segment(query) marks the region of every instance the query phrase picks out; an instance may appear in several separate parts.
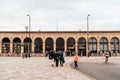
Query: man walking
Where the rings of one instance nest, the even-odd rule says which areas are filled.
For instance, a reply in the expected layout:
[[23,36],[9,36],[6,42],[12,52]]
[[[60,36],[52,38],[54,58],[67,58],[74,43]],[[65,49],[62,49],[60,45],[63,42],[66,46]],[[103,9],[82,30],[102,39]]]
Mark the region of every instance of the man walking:
[[60,51],[60,66],[63,66],[64,61],[65,63],[64,59],[64,55],[62,51]]
[[58,51],[57,53],[56,51],[55,56],[56,67],[58,67],[58,65],[60,57]]

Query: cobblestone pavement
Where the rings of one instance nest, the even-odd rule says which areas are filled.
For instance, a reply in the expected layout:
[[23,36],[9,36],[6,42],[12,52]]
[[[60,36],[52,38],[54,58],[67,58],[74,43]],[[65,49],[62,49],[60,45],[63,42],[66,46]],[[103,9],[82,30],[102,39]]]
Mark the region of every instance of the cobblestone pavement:
[[73,61],[73,57],[67,57],[65,58],[66,62],[63,67],[59,66],[60,67],[51,66],[51,61],[46,57],[34,57],[22,59],[21,57],[0,57],[0,80],[89,80],[89,78],[88,78],[82,74],[81,74],[76,70],[70,67],[69,63],[72,61]]

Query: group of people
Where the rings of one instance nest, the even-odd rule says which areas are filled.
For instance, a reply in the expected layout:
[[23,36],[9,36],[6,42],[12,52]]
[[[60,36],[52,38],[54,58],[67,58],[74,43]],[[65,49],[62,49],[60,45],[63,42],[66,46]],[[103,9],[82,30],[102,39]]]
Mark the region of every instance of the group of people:
[[50,50],[50,52],[48,54],[50,61],[51,59],[51,64],[52,66],[56,65],[57,68],[59,65],[60,62],[60,67],[61,65],[62,67],[65,62],[64,55],[63,51],[55,51],[57,52]]
[[[62,67],[65,62],[64,55],[63,51],[55,51],[57,52],[50,50],[50,52],[48,52],[49,59],[51,60],[51,64],[52,66],[56,65],[57,68],[59,65],[60,62],[60,67],[61,65]],[[74,64],[75,68],[78,68],[78,58],[79,60],[78,54],[74,54]],[[105,59],[106,57],[105,61],[106,65],[108,63],[108,59],[111,55],[110,56],[109,52],[105,52]],[[88,55],[90,56],[89,53]]]
[[[60,67],[61,65],[62,67],[65,62],[64,55],[63,51],[56,51],[56,52],[51,50],[48,54],[50,61],[51,59],[51,64],[52,66],[56,65],[57,68],[59,65],[60,62]],[[75,68],[78,68],[78,54],[74,54],[74,62]]]
[[31,57],[31,53],[22,53],[22,57],[23,59],[26,58]]

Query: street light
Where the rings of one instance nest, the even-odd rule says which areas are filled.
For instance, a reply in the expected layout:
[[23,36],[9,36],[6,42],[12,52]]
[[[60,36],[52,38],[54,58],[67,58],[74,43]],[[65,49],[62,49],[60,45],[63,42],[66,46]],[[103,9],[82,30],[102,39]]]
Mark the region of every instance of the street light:
[[[27,46],[27,42],[28,34],[28,26],[25,26],[26,32],[26,42],[25,46]],[[25,50],[25,53],[29,52]],[[27,49],[28,49],[28,48],[27,47]]]
[[30,38],[30,34],[31,26],[31,18],[29,14],[26,15],[29,17],[29,36]]
[[28,48],[28,52],[30,55],[30,36],[31,24],[31,18],[29,14],[27,14],[28,18],[29,18],[29,22],[27,23],[29,23],[28,28],[29,26],[29,43]]
[[[88,14],[87,17],[87,44],[89,44],[88,41],[89,43],[89,18],[90,14]],[[89,45],[87,47],[88,57],[89,55]]]

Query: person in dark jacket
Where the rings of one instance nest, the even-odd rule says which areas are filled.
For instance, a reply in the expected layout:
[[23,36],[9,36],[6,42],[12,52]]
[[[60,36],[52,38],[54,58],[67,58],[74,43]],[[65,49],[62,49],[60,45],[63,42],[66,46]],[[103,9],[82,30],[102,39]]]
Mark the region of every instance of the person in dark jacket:
[[58,67],[58,65],[60,57],[58,52],[56,52],[55,55],[55,59],[56,67]]
[[51,61],[51,65],[54,66],[54,58],[55,56],[54,51],[51,50],[49,54],[49,58]]
[[64,55],[62,51],[60,51],[60,66],[63,66],[64,61],[65,63],[64,59]]

